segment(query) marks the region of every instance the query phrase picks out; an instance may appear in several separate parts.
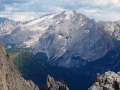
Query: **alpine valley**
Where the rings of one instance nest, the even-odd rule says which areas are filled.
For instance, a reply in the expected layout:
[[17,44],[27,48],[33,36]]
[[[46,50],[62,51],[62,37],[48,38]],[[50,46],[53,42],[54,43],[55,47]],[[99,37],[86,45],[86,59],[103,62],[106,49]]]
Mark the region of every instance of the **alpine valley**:
[[[72,11],[64,11],[60,13],[56,13],[48,14],[42,16],[25,22],[11,20],[6,18],[0,18],[0,40],[4,45],[8,52],[10,54],[14,52],[17,53],[22,49],[22,53],[20,53],[17,58],[16,56],[13,60],[14,63],[18,69],[21,75],[26,79],[32,79],[34,83],[38,85],[42,85],[46,83],[45,82],[41,83],[39,80],[44,81],[42,80],[48,75],[46,74],[50,74],[53,76],[57,79],[58,79],[62,78],[71,90],[87,90],[92,84],[93,78],[97,72],[103,73],[109,70],[115,71],[116,72],[120,71],[120,66],[119,68],[120,60],[120,21],[100,21],[96,22],[94,19],[90,19],[86,16],[80,13],[78,13],[74,10],[70,10]],[[40,79],[38,79],[38,76],[41,76]],[[72,84],[77,83],[74,85]]]

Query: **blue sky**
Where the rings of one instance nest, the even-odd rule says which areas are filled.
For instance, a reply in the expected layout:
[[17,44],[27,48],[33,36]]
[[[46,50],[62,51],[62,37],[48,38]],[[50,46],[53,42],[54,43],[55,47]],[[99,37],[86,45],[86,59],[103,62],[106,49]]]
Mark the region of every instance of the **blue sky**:
[[33,18],[38,17],[42,15],[47,13],[60,12],[64,11],[75,10],[80,13],[87,15],[89,18],[94,19],[97,21],[102,20],[106,21],[110,20],[113,21],[120,20],[120,0],[0,0],[0,17],[7,17],[16,20],[22,20],[20,21],[28,20]]

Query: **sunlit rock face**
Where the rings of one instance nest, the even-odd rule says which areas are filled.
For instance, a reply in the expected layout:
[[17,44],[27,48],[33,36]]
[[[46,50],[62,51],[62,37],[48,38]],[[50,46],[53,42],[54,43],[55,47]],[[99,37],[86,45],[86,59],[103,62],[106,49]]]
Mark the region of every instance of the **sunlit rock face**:
[[5,49],[2,43],[0,43],[0,90],[39,90],[37,86],[30,80],[23,80],[25,79],[21,77],[16,68],[13,64],[11,59],[9,55],[7,54],[6,53]]
[[119,90],[120,88],[120,72],[119,72],[116,74],[115,72],[109,71],[107,72],[103,73],[105,74],[100,75],[99,73],[97,74],[96,75],[94,84],[87,90]]

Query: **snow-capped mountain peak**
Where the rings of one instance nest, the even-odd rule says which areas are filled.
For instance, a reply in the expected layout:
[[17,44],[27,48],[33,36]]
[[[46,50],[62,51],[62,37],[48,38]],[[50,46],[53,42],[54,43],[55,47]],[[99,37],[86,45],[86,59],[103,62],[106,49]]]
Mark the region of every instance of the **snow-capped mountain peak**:
[[55,12],[54,14],[50,14],[43,16],[39,18],[37,18],[25,24],[27,26],[29,26],[37,24],[41,24],[41,23],[47,26],[48,26],[53,23],[53,19],[56,14]]
[[75,15],[74,11],[72,10],[70,11],[66,11],[65,14],[66,15],[65,20],[68,20]]
[[0,18],[0,35],[5,35],[10,34],[17,26],[18,28],[20,24],[21,26],[21,22],[17,21],[10,20],[5,18]]
[[95,20],[90,19],[86,16],[73,10],[74,11],[64,11],[60,13],[58,13],[48,14],[32,20],[22,23],[15,24],[15,23],[12,24],[8,22],[0,24],[1,25],[1,29],[0,34],[1,34],[0,39],[6,46],[15,46],[19,47],[30,48],[34,54],[38,53],[39,52],[43,52],[47,55],[48,59],[48,61],[54,64],[57,64],[61,66],[68,67],[72,67],[76,66],[78,67],[86,62],[82,60],[90,61],[101,58],[103,56],[109,51],[113,49],[114,48],[114,44],[111,40],[111,36],[118,39],[119,41],[120,23],[118,22],[95,22]]

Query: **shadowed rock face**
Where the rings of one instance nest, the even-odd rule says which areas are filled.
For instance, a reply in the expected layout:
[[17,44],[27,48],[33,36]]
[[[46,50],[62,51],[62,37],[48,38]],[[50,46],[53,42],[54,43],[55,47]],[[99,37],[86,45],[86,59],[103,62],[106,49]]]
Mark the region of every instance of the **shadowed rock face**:
[[115,72],[109,71],[107,72],[106,72],[103,74],[102,75],[98,74],[96,75],[94,84],[87,90],[120,90],[120,72],[119,72],[116,74]]
[[16,68],[13,64],[11,59],[7,53],[6,55],[6,51],[2,43],[0,41],[0,90],[39,90],[37,86],[30,80],[27,80],[29,81],[23,79],[18,72]]
[[47,90],[69,90],[69,89],[66,85],[59,81],[55,81],[54,78],[53,78],[48,75],[47,80]]

